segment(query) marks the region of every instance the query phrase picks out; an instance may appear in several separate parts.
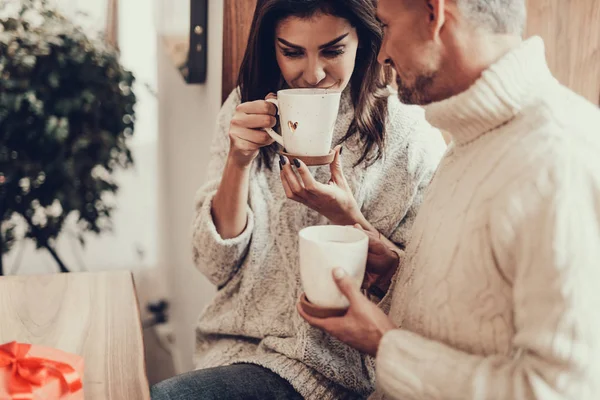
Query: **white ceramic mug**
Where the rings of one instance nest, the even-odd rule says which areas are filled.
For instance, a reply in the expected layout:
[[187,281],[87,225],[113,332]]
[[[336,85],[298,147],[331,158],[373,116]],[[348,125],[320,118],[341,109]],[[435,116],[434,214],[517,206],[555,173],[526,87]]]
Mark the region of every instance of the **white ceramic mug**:
[[267,128],[266,132],[290,154],[301,156],[321,156],[328,155],[331,151],[334,130],[339,108],[341,93],[325,89],[285,89],[277,92],[277,99],[268,99],[267,101],[275,105],[278,110],[282,135],[277,134],[273,129]]
[[339,290],[333,279],[332,272],[337,267],[344,269],[348,275],[352,277],[357,288],[361,287],[364,277],[368,253],[369,238],[364,232],[349,226],[326,225],[309,227],[300,231],[299,238],[300,276],[303,288],[308,300],[317,306],[331,308],[347,308],[349,304],[348,300]]

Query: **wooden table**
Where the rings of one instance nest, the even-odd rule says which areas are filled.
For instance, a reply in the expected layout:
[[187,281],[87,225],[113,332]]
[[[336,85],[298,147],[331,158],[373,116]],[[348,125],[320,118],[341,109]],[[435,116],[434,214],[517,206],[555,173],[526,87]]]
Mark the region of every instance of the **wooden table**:
[[34,276],[18,276],[0,277],[0,344],[14,341],[49,346],[83,356],[85,361],[84,390],[86,400],[149,400],[149,388],[146,376],[143,343],[139,311],[131,272],[104,272],[100,273],[75,273]]

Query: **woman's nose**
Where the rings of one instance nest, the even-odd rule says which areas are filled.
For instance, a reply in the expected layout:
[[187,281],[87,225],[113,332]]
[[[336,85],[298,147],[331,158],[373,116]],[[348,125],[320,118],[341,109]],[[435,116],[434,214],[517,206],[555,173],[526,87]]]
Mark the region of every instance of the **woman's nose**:
[[327,74],[326,75],[325,69],[321,62],[317,59],[313,60],[309,60],[306,68],[304,72],[304,79],[307,84],[314,87],[318,86],[320,82],[324,80]]

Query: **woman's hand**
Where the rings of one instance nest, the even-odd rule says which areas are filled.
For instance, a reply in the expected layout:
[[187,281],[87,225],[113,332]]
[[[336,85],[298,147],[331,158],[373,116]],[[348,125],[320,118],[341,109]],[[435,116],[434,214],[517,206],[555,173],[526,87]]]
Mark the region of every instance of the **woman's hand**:
[[[359,224],[366,229],[372,229],[362,214],[343,174],[341,158],[342,146],[337,146],[335,150],[335,158],[330,166],[331,172],[331,179],[329,184],[323,184],[316,181],[305,164],[301,161],[296,159],[290,160],[286,157],[280,155],[281,178],[285,192],[288,198],[303,204],[325,216],[335,225],[350,225]],[[294,171],[293,166],[297,169],[298,175]]]
[[[229,157],[234,164],[240,167],[246,167],[250,165],[257,156],[261,147],[267,146],[273,143],[273,139],[264,131],[264,128],[270,128],[276,125],[277,108],[272,104],[263,100],[241,103],[237,108],[230,125],[229,135],[230,139],[230,148]],[[274,96],[270,95],[267,98]]]

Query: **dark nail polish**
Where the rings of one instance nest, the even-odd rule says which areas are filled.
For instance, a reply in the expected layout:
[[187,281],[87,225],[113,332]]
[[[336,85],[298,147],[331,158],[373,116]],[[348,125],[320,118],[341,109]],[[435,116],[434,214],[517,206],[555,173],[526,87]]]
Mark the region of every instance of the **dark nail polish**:
[[301,165],[299,160],[298,159],[294,159],[293,161],[295,166],[298,168],[300,168]]
[[285,156],[284,158],[281,154],[280,156],[280,166],[283,167],[286,163],[286,161]]
[[339,154],[342,155],[343,149],[343,147],[341,147],[339,151]]

